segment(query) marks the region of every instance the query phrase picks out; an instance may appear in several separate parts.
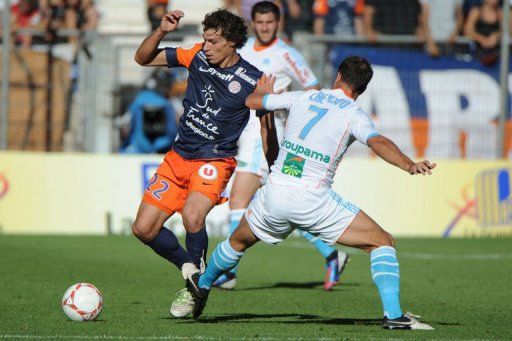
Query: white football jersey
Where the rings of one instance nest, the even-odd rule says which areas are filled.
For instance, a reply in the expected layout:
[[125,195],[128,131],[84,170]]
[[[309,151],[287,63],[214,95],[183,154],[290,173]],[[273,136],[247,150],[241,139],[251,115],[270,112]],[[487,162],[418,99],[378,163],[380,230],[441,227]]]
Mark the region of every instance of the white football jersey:
[[271,173],[268,181],[275,184],[282,184],[294,186],[331,186],[335,172],[344,154],[350,145],[357,140],[365,145],[369,138],[379,135],[369,115],[356,104],[354,100],[349,97],[340,89],[324,89],[320,90],[300,91],[266,95],[263,100],[265,109],[269,110],[284,109],[290,110],[283,137],[280,143],[278,157],[271,169]]
[[[263,49],[256,50],[254,46],[255,42],[255,37],[251,37],[244,46],[238,51],[242,58],[250,63],[266,74],[271,74],[276,77],[275,90],[286,90],[294,80],[301,85],[302,88],[314,86],[318,84],[318,80],[307,64],[303,56],[297,50],[278,38],[273,44]],[[252,141],[261,139],[260,130],[260,123],[253,110],[246,127],[243,132],[241,139],[242,141]],[[281,135],[281,131],[285,121],[286,115],[276,113],[276,123],[279,135]],[[267,167],[265,163],[264,167]]]
[[302,88],[314,86],[318,84],[318,80],[307,64],[303,56],[294,48],[278,38],[272,45],[260,50],[254,49],[255,37],[251,37],[244,46],[239,50],[239,54],[250,63],[255,66],[261,71],[267,74],[272,74],[276,77],[275,90],[287,89],[294,79],[300,84]]

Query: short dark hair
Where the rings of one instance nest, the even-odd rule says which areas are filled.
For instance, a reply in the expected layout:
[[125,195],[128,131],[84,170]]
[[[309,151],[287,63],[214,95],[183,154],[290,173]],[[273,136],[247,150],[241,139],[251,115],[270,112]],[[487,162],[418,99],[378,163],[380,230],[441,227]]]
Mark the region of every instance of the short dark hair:
[[358,56],[349,56],[342,61],[339,66],[337,71],[341,76],[342,80],[350,86],[358,95],[362,94],[365,90],[373,75],[373,71],[371,66],[369,62],[365,58]]
[[210,29],[221,30],[221,36],[225,38],[227,41],[235,43],[235,48],[239,48],[243,47],[247,40],[247,26],[242,18],[224,9],[219,9],[215,11],[207,14],[202,22],[203,30],[206,31]]
[[273,13],[275,17],[275,18],[278,22],[280,18],[280,10],[278,6],[274,3],[271,1],[260,1],[253,6],[251,10],[251,19],[254,20],[257,13],[264,14],[269,13]]

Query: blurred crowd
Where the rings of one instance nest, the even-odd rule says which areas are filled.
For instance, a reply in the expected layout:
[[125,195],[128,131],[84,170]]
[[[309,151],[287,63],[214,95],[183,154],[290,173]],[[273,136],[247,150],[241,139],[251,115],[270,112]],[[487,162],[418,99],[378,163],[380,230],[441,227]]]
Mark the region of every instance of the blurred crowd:
[[[285,14],[283,20],[284,32],[291,41],[297,31],[319,34],[332,34],[348,37],[358,37],[373,43],[378,42],[382,35],[403,35],[414,36],[418,42],[424,42],[427,53],[434,57],[439,56],[448,47],[455,42],[457,38],[465,36],[474,41],[480,60],[485,64],[493,64],[496,60],[501,35],[502,13],[502,4],[500,0],[276,0]],[[248,19],[250,8],[258,0],[225,0],[225,7],[229,8]]]
[[[275,0],[284,13],[282,25],[282,36],[292,40],[295,33],[302,32],[321,34],[335,34],[341,36],[353,36],[365,39],[371,43],[378,42],[382,35],[407,35],[416,37],[418,41],[425,43],[426,51],[432,56],[438,56],[443,53],[443,47],[454,43],[457,37],[466,36],[475,42],[484,63],[492,63],[499,45],[502,20],[501,0]],[[85,31],[97,29],[99,13],[93,0],[11,0],[11,22],[13,31],[30,28],[34,28],[49,31],[65,28]],[[147,16],[151,29],[158,27],[161,17],[173,4],[168,0],[147,0]],[[223,0],[225,7],[250,20],[250,9],[257,0]],[[23,31],[15,34],[15,43],[25,47],[48,40],[48,36],[36,35]]]
[[[458,37],[467,37],[474,42],[480,59],[485,64],[493,64],[496,60],[501,36],[502,14],[502,0],[274,0],[280,6],[284,14],[282,18],[281,35],[293,41],[293,35],[298,32],[314,33],[319,35],[326,34],[334,34],[338,36],[362,38],[371,43],[378,42],[382,35],[406,35],[415,37],[418,42],[424,42],[426,52],[433,57],[437,57],[447,50],[451,52],[450,45],[455,43]],[[153,30],[159,26],[161,16],[170,8],[170,0],[148,0],[148,19]],[[250,9],[259,0],[224,0],[223,6],[250,21]]]
[[[377,43],[385,36],[406,36],[424,47],[426,53],[433,57],[453,53],[458,38],[467,36],[473,43],[469,45],[474,56],[485,65],[493,65],[498,61],[502,26],[502,0],[275,0],[284,14],[281,19],[280,36],[291,43],[297,33],[330,34],[372,44]],[[128,96],[126,90],[121,97],[128,99],[120,109],[120,117],[117,122],[121,136],[120,151],[130,153],[147,153],[164,151],[169,148],[176,133],[176,122],[180,115],[181,106],[179,100],[186,87],[186,77],[175,71],[159,71],[152,74]],[[11,22],[14,44],[27,48],[36,44],[67,42],[75,43],[78,38],[76,34],[70,36],[53,34],[61,28],[82,32],[97,30],[100,14],[93,0],[10,0]],[[160,24],[162,16],[173,7],[172,0],[146,0],[147,20],[151,30],[155,30]],[[258,0],[223,0],[222,5],[250,22],[250,10]],[[37,29],[42,33],[36,34],[28,29]]]
[[55,35],[56,30],[65,29],[78,30],[82,32],[96,29],[98,25],[99,15],[93,0],[11,0],[10,11],[11,9],[11,28],[13,32],[14,43],[19,46],[25,47],[29,47],[35,44],[42,44],[46,43],[51,39],[55,39],[55,43],[64,42],[72,42],[76,39],[76,35],[72,35],[65,37]]

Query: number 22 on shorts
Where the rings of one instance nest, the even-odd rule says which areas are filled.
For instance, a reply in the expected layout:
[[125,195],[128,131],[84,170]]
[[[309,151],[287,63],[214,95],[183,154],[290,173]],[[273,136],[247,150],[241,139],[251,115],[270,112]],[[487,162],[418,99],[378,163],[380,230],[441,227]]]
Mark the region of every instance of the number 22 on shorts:
[[[146,190],[151,193],[151,195],[157,199],[157,200],[161,200],[162,199],[161,194],[169,189],[169,184],[166,180],[160,179],[158,182],[158,176],[159,175],[155,174],[149,184],[147,185]],[[151,189],[156,182],[157,184],[157,180],[159,185],[155,186],[156,188]]]

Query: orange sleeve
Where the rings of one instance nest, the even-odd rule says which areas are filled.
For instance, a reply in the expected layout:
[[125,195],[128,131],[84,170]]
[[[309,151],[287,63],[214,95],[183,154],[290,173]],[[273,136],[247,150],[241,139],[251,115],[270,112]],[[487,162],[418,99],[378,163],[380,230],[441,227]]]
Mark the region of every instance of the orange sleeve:
[[188,49],[181,48],[181,47],[176,49],[176,52],[178,63],[188,68],[190,65],[195,55],[200,51],[202,47],[202,43],[196,43],[192,48]]

